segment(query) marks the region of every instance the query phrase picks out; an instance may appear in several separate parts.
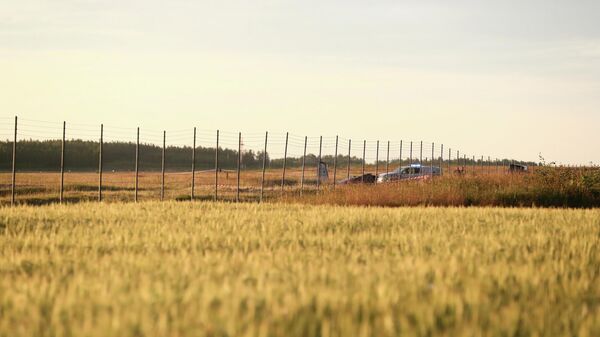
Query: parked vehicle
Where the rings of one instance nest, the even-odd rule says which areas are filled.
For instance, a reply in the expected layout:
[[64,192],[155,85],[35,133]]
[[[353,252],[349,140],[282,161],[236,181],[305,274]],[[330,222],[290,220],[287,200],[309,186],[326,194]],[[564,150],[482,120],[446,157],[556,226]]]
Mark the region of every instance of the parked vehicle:
[[432,176],[438,176],[441,174],[441,170],[439,167],[423,166],[419,164],[412,164],[414,165],[400,167],[393,171],[388,173],[383,173],[378,176],[377,181],[378,183],[394,181],[403,180],[413,180],[426,179]]
[[373,184],[376,182],[377,178],[376,176],[370,173],[366,173],[366,174],[358,176],[354,176],[347,179],[341,180],[338,184],[342,185],[351,184],[362,184],[360,183],[369,184]]
[[520,164],[516,164],[513,163],[509,164],[509,171],[512,172],[522,173],[523,172],[528,172],[528,166]]

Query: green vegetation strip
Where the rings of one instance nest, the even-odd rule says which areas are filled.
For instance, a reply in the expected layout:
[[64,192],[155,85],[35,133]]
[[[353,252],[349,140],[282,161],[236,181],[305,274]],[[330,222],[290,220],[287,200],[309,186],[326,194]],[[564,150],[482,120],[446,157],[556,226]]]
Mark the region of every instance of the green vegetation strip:
[[600,336],[600,210],[499,209],[495,208],[370,208],[274,204],[156,203],[136,204],[83,204],[59,206],[0,208],[0,336],[342,336],[429,336],[433,335],[498,336]]

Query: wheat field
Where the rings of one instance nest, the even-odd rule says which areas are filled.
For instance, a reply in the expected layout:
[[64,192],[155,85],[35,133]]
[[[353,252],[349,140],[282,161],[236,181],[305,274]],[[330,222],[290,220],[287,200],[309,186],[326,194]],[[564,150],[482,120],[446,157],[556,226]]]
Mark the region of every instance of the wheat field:
[[373,208],[279,204],[235,204],[200,202],[145,202],[137,204],[101,203],[0,208],[0,336],[458,336],[600,336],[600,210],[505,209],[495,208]]

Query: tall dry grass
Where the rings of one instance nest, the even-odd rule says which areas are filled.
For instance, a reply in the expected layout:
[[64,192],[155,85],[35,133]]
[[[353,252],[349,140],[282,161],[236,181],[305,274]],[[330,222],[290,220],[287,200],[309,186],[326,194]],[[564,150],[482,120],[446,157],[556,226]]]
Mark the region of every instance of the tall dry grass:
[[535,172],[527,174],[487,174],[447,175],[421,181],[404,181],[387,183],[376,185],[349,185],[326,189],[322,193],[306,195],[302,197],[287,196],[282,199],[289,202],[303,202],[313,204],[355,205],[368,206],[385,206],[389,207],[425,205],[434,206],[497,206],[522,207],[600,207],[600,169],[538,168]]

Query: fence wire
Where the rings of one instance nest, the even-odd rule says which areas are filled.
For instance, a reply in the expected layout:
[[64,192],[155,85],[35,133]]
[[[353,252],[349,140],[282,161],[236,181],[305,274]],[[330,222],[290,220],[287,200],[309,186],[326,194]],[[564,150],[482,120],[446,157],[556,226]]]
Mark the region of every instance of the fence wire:
[[510,163],[527,164],[510,159],[502,159],[487,155],[474,156],[455,147],[419,140],[371,140],[347,138],[340,135],[308,136],[286,132],[243,132],[227,130],[211,130],[191,127],[186,129],[160,130],[112,125],[98,125],[7,117],[0,118],[0,203],[100,200],[116,201],[161,199],[166,200],[205,199],[235,201],[256,201],[284,194],[316,193],[320,189],[331,188],[351,178],[369,174],[375,175],[392,172],[400,168],[415,165],[439,167],[442,174],[454,172],[484,174],[503,173]]

